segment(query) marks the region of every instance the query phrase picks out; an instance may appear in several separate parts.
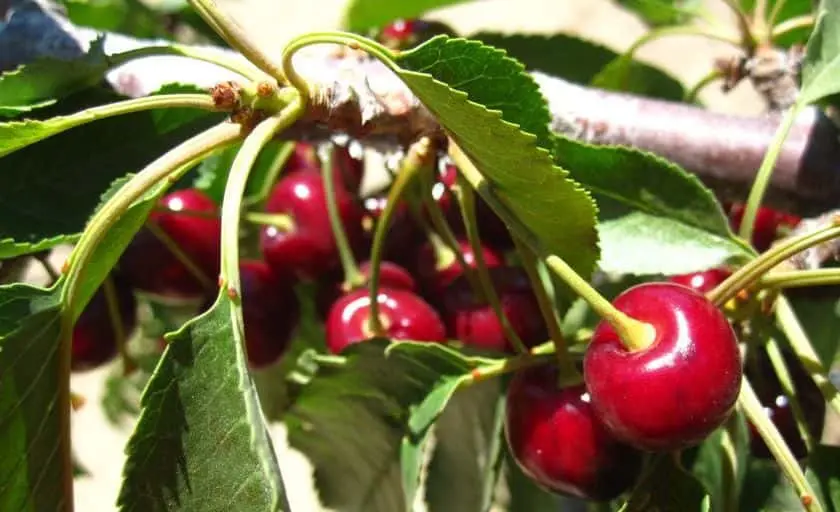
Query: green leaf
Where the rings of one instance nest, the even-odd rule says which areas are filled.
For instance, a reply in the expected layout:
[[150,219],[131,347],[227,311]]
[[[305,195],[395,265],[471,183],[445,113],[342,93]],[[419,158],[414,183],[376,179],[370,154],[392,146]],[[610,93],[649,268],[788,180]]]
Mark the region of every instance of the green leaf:
[[[4,193],[0,206],[0,259],[35,252],[76,240],[107,188],[115,179],[137,171],[170,148],[219,120],[219,116],[189,109],[167,109],[142,112],[106,119],[70,130],[0,158],[0,188]],[[0,124],[0,133],[10,129],[21,124]],[[40,126],[39,122],[33,121],[25,126]]]
[[554,494],[541,488],[529,477],[525,475],[513,459],[511,454],[506,450],[504,473],[505,478],[506,498],[503,503],[497,503],[498,509],[507,512],[555,512],[566,508],[560,508],[561,498]]
[[807,44],[805,59],[802,66],[802,86],[798,103],[803,104],[816,102],[825,97],[840,93],[840,0],[822,0],[817,13],[815,28]]
[[504,417],[504,397],[500,378],[462,389],[452,397],[437,421],[434,431],[434,450],[427,470],[426,483],[426,502],[429,512],[456,510],[463,511],[481,511],[489,509],[494,490],[503,439],[502,432]]
[[[710,496],[711,510],[731,510],[736,509],[749,462],[750,436],[744,415],[740,410],[736,410],[728,421],[725,427],[717,430],[700,445],[697,456],[692,466],[692,473],[704,484]],[[728,496],[734,498],[734,503],[726,503]]]
[[[260,153],[249,176],[245,195],[246,201],[258,196],[266,195],[275,181],[283,164],[291,154],[290,150],[293,146],[292,142],[271,141]],[[203,191],[216,202],[221,202],[230,169],[234,159],[242,144],[236,144],[210,156],[201,163],[198,168],[198,174],[193,185]]]
[[395,62],[402,68],[396,72],[438,120],[522,223],[540,238],[546,250],[561,257],[581,275],[588,276],[593,269],[598,253],[595,219],[596,208],[588,194],[561,169],[553,165],[548,154],[537,146],[550,147],[549,116],[545,102],[532,78],[523,72],[522,65],[505,56],[503,52],[473,41],[438,36],[413,50],[401,53]]
[[556,164],[568,170],[573,178],[591,191],[601,208],[599,235],[602,252],[600,266],[607,273],[646,274],[678,274],[711,268],[731,259],[748,257],[749,249],[731,232],[726,218],[714,195],[697,178],[671,163],[652,154],[631,148],[615,146],[597,146],[555,135],[553,153]]
[[840,447],[820,444],[809,454],[807,475],[809,479],[818,483],[817,487],[822,494],[821,499],[829,512],[840,512]]
[[[771,500],[774,489],[780,481],[785,481],[775,460],[762,460],[750,457],[747,464],[739,502],[739,511],[748,512],[764,511],[769,512],[773,509],[766,506]],[[795,492],[791,491],[795,499]]]
[[825,367],[830,367],[835,363],[840,345],[840,299],[835,292],[831,294],[812,293],[807,288],[799,290],[789,290],[786,294],[811,343]]
[[15,70],[2,73],[0,77],[0,117],[13,117],[37,108],[54,104],[57,100],[80,90],[97,84],[104,76],[109,67],[108,61],[104,51],[104,39],[97,39],[92,43],[88,52],[74,60],[62,60],[51,58],[43,58],[21,66]]
[[[485,44],[505,50],[510,56],[518,60],[530,71],[538,71],[581,84],[589,84],[602,68],[620,55],[606,47],[570,34],[539,35],[535,34],[507,34],[480,32],[469,37],[481,41]],[[626,87],[626,91],[665,99],[682,100],[684,92],[682,85],[674,78],[659,69],[640,62],[635,62],[632,76]],[[558,55],[571,55],[575,58],[557,58]]]
[[649,71],[650,66],[644,65],[633,59],[631,55],[625,53],[616,58],[601,69],[595,77],[591,80],[590,85],[607,90],[627,92],[643,96],[676,101],[682,101],[685,96],[685,90],[682,84],[672,79],[665,80]]
[[699,14],[699,12],[702,7],[702,2],[698,0],[619,0],[619,4],[630,10],[634,11],[638,15],[651,26],[663,26],[683,24],[688,23]]
[[3,455],[0,459],[0,510],[28,511],[59,510],[67,506],[63,485],[64,479],[73,476],[64,474],[65,468],[61,460],[62,452],[70,447],[60,447],[60,417],[57,393],[59,382],[59,360],[58,341],[60,333],[60,310],[58,288],[47,290],[21,284],[0,287],[0,443],[3,447]]
[[144,393],[142,401],[143,410],[126,449],[127,458],[118,504],[121,511],[178,510],[246,510],[263,511],[290,510],[272,445],[263,421],[241,343],[232,326],[233,305],[225,293],[221,293],[210,310],[189,322],[179,331],[168,337],[170,342]]
[[327,507],[344,511],[397,512],[407,510],[400,461],[402,440],[405,435],[412,442],[419,443],[427,420],[431,422],[436,417],[434,404],[421,405],[431,393],[453,377],[463,375],[474,367],[474,363],[453,350],[439,344],[427,343],[396,342],[389,344],[383,340],[372,340],[350,346],[344,352],[340,363],[323,364],[314,378],[303,388],[284,419],[288,429],[289,444],[307,455],[314,467],[315,481],[321,499]]
[[630,498],[619,511],[622,512],[646,512],[655,510],[689,512],[710,512],[710,496],[708,492],[700,482],[682,468],[675,463],[670,455],[654,455],[650,461],[646,473],[634,489]]
[[373,28],[378,28],[394,20],[415,18],[430,10],[464,2],[469,0],[417,0],[396,2],[388,0],[352,0],[347,7],[342,24],[344,28],[351,31],[360,32]]

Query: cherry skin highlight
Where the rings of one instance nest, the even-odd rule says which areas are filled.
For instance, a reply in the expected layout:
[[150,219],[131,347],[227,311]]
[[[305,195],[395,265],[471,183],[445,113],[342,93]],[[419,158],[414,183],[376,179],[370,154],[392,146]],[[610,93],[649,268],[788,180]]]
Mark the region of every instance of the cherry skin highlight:
[[[217,205],[207,195],[196,189],[185,189],[165,195],[160,202],[160,210],[152,213],[147,222],[154,225],[170,238],[208,280],[212,285],[216,284],[220,262],[220,241],[221,227]],[[196,297],[207,291],[201,283],[167,246],[146,228],[142,228],[126,249],[118,264],[120,270],[133,287],[139,290],[164,296],[183,297]]]
[[[319,315],[323,318],[327,316],[333,303],[344,294],[357,289],[367,289],[371,273],[370,262],[366,261],[359,265],[359,270],[364,279],[364,283],[359,287],[346,289],[340,272],[326,280],[319,287],[316,296],[316,303]],[[410,273],[402,267],[389,261],[382,261],[380,266],[379,283],[379,288],[391,288],[415,291],[416,287],[414,280]]]
[[[100,287],[79,317],[73,329],[71,345],[71,369],[75,372],[89,370],[98,367],[114,358],[118,352],[118,342],[104,290]],[[112,274],[116,300],[124,335],[129,337],[136,326],[137,319],[136,312],[136,303],[132,290],[122,278]]]
[[727,419],[739,394],[742,373],[736,337],[724,314],[701,294],[684,286],[668,283],[645,283],[626,290],[613,301],[614,307],[637,320],[648,324],[655,329],[655,338],[650,346],[633,352],[625,347],[610,324],[602,320],[595,329],[584,359],[584,376],[596,411],[615,436],[638,448],[653,451],[672,451],[699,443]]
[[[446,341],[443,323],[435,310],[419,297],[410,291],[402,289],[381,288],[378,297],[380,315],[385,335],[393,339],[438,342]],[[335,302],[330,310],[326,323],[326,341],[328,349],[337,355],[349,345],[363,341],[372,337],[369,327],[370,323],[370,298],[367,288],[348,293]]]
[[518,372],[513,376],[507,394],[505,424],[505,435],[513,457],[523,472],[541,486],[551,491],[588,500],[603,501],[614,499],[631,487],[640,472],[642,456],[639,451],[613,437],[596,415],[583,384],[560,389],[558,385],[557,368],[545,366]]

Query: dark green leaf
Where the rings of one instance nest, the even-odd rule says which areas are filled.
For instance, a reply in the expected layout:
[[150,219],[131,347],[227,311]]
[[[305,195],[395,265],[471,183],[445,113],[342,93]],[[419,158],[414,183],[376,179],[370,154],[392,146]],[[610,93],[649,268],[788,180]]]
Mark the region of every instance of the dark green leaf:
[[289,444],[309,457],[314,466],[316,485],[324,505],[341,511],[398,512],[406,510],[400,463],[401,442],[404,436],[419,442],[420,433],[409,428],[413,417],[414,427],[423,427],[425,417],[432,421],[435,415],[432,407],[416,412],[432,391],[451,378],[468,372],[475,365],[458,353],[439,344],[399,342],[388,345],[384,340],[372,340],[348,347],[343,354],[346,358],[342,364],[323,364],[317,374],[303,389],[286,415]]
[[[115,179],[137,171],[170,148],[220,119],[217,115],[186,109],[169,109],[136,113],[103,120],[73,129],[0,158],[0,188],[2,195],[0,202],[0,258],[34,252],[75,240],[99,202],[101,196]],[[0,133],[4,129],[15,124],[0,125]]]
[[822,493],[821,497],[827,511],[832,512],[836,512],[840,511],[840,447],[820,444],[810,454],[808,460],[808,470],[807,475],[809,479],[818,483],[818,493]]
[[[600,267],[609,273],[650,274],[676,274],[711,268],[730,259],[748,257],[749,251],[732,233],[721,208],[714,196],[697,178],[671,163],[652,154],[630,148],[614,146],[595,146],[556,135],[553,154],[557,165],[569,170],[572,177],[591,191],[601,207],[602,224],[598,225],[602,252]],[[609,208],[612,203],[619,204],[619,208]]]
[[[0,117],[14,117],[36,108],[54,104],[57,100],[87,87],[92,86],[102,80],[109,66],[103,48],[104,40],[98,39],[92,43],[89,51],[84,55],[72,60],[61,60],[50,58],[40,59],[0,75]],[[5,145],[1,144],[0,153]]]
[[466,511],[481,511],[488,510],[494,490],[503,439],[502,432],[504,408],[504,397],[500,380],[496,379],[463,389],[452,397],[437,422],[434,431],[434,450],[427,470],[426,481],[426,501],[429,512],[445,512],[451,510]]
[[775,460],[763,460],[752,458],[747,463],[738,511],[753,512],[763,511],[770,512],[772,508],[767,507],[774,489],[781,480],[785,480],[781,473]]
[[802,86],[798,102],[805,103],[813,103],[825,97],[840,93],[840,0],[822,0],[818,9],[815,28],[807,44],[805,60],[802,66]]
[[690,474],[676,464],[670,455],[654,455],[650,462],[651,466],[633,491],[630,498],[621,509],[621,512],[647,512],[655,510],[689,512],[710,512],[710,495],[701,483]]
[[141,417],[127,447],[127,459],[118,504],[122,511],[181,510],[290,510],[270,438],[263,422],[255,390],[248,372],[244,352],[232,325],[233,305],[223,292],[209,311],[191,321],[168,338],[170,342],[143,396]]
[[[272,141],[261,151],[250,174],[246,190],[246,201],[257,196],[266,195],[275,181],[279,171],[285,161],[291,154],[292,143],[277,141]],[[231,165],[242,144],[237,144],[214,154],[203,161],[198,168],[198,174],[193,186],[202,190],[217,202],[221,202]]]
[[560,509],[560,498],[556,495],[541,488],[529,477],[524,474],[508,452],[505,461],[505,492],[503,501],[497,504],[500,510],[507,512],[555,512]]
[[704,485],[708,491],[711,498],[710,502],[711,510],[732,510],[737,508],[738,498],[741,492],[749,458],[750,436],[744,416],[739,410],[733,413],[724,428],[719,429],[706,439],[699,448],[697,457],[692,466],[692,472]]
[[[503,52],[472,41],[438,36],[413,50],[400,54],[396,62],[402,68],[398,74],[433,114],[493,187],[494,191],[525,226],[541,239],[545,249],[561,257],[581,275],[588,276],[593,269],[598,253],[594,205],[588,194],[561,169],[553,165],[548,154],[536,145],[550,143],[547,108],[534,80],[523,71],[522,65],[504,56]],[[528,132],[523,134],[516,125]]]
[[[599,73],[601,69],[617,57],[617,53],[608,48],[573,35],[555,34],[550,36],[531,34],[505,34],[481,32],[469,37],[504,50],[512,57],[520,61],[530,71],[539,71],[580,84],[588,84]],[[634,70],[625,90],[652,97],[679,100],[683,98],[683,87],[677,80],[658,69],[638,61],[634,66]],[[557,58],[562,55],[575,57],[573,58]]]
[[651,26],[662,26],[684,24],[690,22],[693,18],[697,16],[703,5],[701,1],[697,0],[619,0],[619,3],[626,8],[632,10]]
[[[165,13],[156,13],[146,4],[138,0],[65,0],[68,18],[76,25],[94,28],[102,31],[115,32],[127,34],[140,38],[157,38],[166,37],[165,23],[161,16]],[[160,4],[153,4],[156,8],[170,10],[171,1]]]
[[592,86],[607,90],[628,92],[644,96],[676,101],[682,101],[685,95],[685,90],[682,84],[664,74],[654,74],[650,72],[650,66],[644,65],[633,59],[631,55],[623,54],[613,60],[601,69],[597,75],[589,82]]
[[64,479],[73,477],[63,474],[64,466],[61,459],[63,452],[70,447],[60,447],[60,408],[58,403],[59,361],[58,341],[60,332],[59,286],[51,291],[20,284],[0,287],[0,445],[4,454],[0,459],[0,510],[37,512],[44,510],[60,510],[67,506],[63,485]]
[[788,293],[791,304],[820,360],[827,368],[833,365],[837,356],[840,345],[840,298],[835,294],[810,293],[806,288]]
[[430,10],[468,1],[469,0],[420,0],[404,1],[376,0],[352,0],[348,6],[342,23],[345,29],[357,32],[361,32],[368,29],[381,27],[393,20],[415,18]]

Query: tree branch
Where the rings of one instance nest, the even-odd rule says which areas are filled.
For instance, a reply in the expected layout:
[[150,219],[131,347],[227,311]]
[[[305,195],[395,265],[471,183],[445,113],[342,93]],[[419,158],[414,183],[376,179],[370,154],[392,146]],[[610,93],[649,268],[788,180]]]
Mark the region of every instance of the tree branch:
[[[576,85],[538,72],[532,73],[549,102],[554,130],[591,143],[629,145],[656,153],[695,173],[725,198],[744,197],[779,121],[779,116],[747,117],[710,112],[694,106],[660,101]],[[319,140],[338,130],[362,142],[386,151],[404,147],[421,136],[443,137],[439,125],[403,83],[384,67],[357,51],[330,46],[307,48],[295,58],[296,69],[314,85],[315,95],[309,115],[294,126],[289,136]],[[806,109],[788,137],[774,173],[769,201],[797,213],[810,215],[840,205],[840,145],[837,126],[815,108]],[[0,25],[0,69],[7,69],[40,56],[70,57],[80,54],[99,34],[92,30],[73,26],[55,11],[28,0],[14,0],[5,26]],[[236,75],[215,65],[175,56],[139,58],[113,70],[106,76],[115,89],[132,97],[148,94],[169,82],[189,83],[208,88],[221,81],[237,79]],[[140,40],[116,34],[106,34],[105,51],[109,54],[167,42]],[[232,52],[217,48],[213,49],[231,57]]]

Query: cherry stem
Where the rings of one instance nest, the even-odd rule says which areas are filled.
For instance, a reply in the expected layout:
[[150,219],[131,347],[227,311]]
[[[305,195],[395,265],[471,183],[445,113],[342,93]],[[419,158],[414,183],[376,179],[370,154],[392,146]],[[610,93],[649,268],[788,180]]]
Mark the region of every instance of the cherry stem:
[[778,25],[774,26],[771,32],[771,36],[774,40],[788,33],[798,29],[809,28],[813,26],[815,22],[814,16],[809,14],[795,17],[781,22]]
[[550,363],[555,357],[555,346],[551,341],[534,347],[527,353],[512,357],[495,361],[491,363],[479,366],[471,372],[469,377],[460,384],[465,387],[495,378],[527,368]]
[[507,339],[519,353],[527,353],[528,351],[523,341],[512,327],[508,318],[502,309],[500,300],[493,283],[485,262],[478,227],[478,223],[475,212],[475,194],[473,190],[460,173],[458,173],[456,194],[466,229],[466,235],[472,249],[476,272],[484,297],[501,323],[502,329]]
[[778,343],[774,338],[769,338],[764,347],[778,379],[783,392],[788,400],[796,422],[799,431],[808,452],[811,452],[815,444],[815,440],[809,429],[800,403],[797,396],[795,385],[786,364]]
[[840,284],[840,268],[823,268],[819,269],[790,271],[772,271],[761,277],[757,284],[763,288],[785,288],[817,286],[834,285]]
[[335,179],[332,162],[333,149],[331,145],[321,152],[321,173],[326,199],[328,218],[336,244],[344,274],[344,282],[350,288],[356,288],[363,285],[365,281],[364,277],[360,271],[344,229],[339,210],[335,185]]
[[220,51],[171,43],[164,46],[152,46],[135,49],[115,54],[108,57],[109,68],[114,68],[132,60],[145,57],[170,55],[188,58],[214,64],[254,81],[261,81],[266,79],[266,75],[261,71],[253,66],[250,61],[230,57]]
[[213,0],[187,0],[190,4],[212,29],[234,49],[238,51],[252,63],[269,75],[281,83],[286,81],[282,68],[278,65],[259,48],[244,31],[217,6]]
[[254,224],[272,226],[283,232],[289,232],[294,230],[295,226],[293,218],[289,214],[275,213],[253,212],[248,212],[243,215],[244,220]]
[[739,470],[739,448],[736,444],[741,437],[738,433],[740,426],[739,416],[735,414],[731,414],[724,425],[721,440],[720,450],[722,451],[721,463],[723,474],[722,482],[723,486],[722,493],[724,497],[724,510],[727,512],[737,512],[739,508],[738,476]]
[[421,169],[428,168],[434,155],[429,138],[425,137],[412,144],[402,161],[398,172],[389,192],[385,207],[376,225],[371,249],[369,285],[370,302],[369,327],[375,336],[384,336],[384,330],[380,316],[378,296],[381,266],[387,232],[398,206],[400,200]]
[[183,250],[176,241],[172,239],[169,235],[153,222],[146,222],[145,226],[151,234],[161,242],[165,247],[187,270],[199,283],[206,291],[213,291],[216,287],[216,282],[208,276],[205,273]]
[[823,364],[819,356],[813,347],[807,335],[790,303],[786,297],[780,295],[776,301],[775,316],[780,328],[787,338],[792,349],[828,404],[836,413],[840,413],[840,393],[828,377],[828,370]]
[[696,84],[684,93],[683,102],[688,103],[694,103],[696,102],[701,91],[714,82],[724,77],[724,74],[720,70],[714,69],[704,77],[695,83]]
[[[776,25],[776,20],[780,14],[782,9],[786,3],[786,0],[776,0],[772,8],[770,15],[767,20],[767,25],[775,29]],[[779,24],[783,24],[783,22]]]
[[779,243],[763,254],[744,265],[706,295],[716,306],[721,306],[736,296],[742,290],[757,282],[770,270],[794,255],[809,248],[840,236],[840,226],[831,225],[813,232],[796,237],[789,238]]
[[793,486],[806,510],[813,512],[822,511],[823,509],[795,457],[779,432],[766,413],[748,379],[743,377],[738,402],[764,441],[785,475]]
[[244,198],[244,204],[249,207],[260,206],[267,200],[285,165],[294,153],[295,146],[295,142],[286,142],[280,148],[269,166],[259,190],[252,195]]
[[102,283],[102,287],[107,306],[109,317],[119,354],[123,364],[123,375],[129,375],[137,369],[136,361],[130,355],[127,348],[127,336],[115,285],[113,281],[113,277],[109,275]]
[[655,340],[656,332],[652,325],[632,318],[617,309],[590,284],[578,274],[561,258],[545,250],[539,240],[509,209],[496,195],[493,189],[469,158],[460,149],[450,137],[449,144],[449,151],[459,168],[461,173],[475,190],[479,192],[484,199],[511,230],[517,236],[541,258],[548,267],[554,272],[575,292],[586,301],[593,310],[613,327],[619,336],[623,345],[630,351],[637,351],[649,347]]
[[568,351],[568,345],[562,333],[554,307],[539,274],[536,257],[532,250],[526,246],[516,234],[511,233],[517,252],[520,256],[522,265],[528,276],[540,310],[549,332],[556,353],[559,370],[560,388],[565,387],[582,382],[582,377]]
[[739,231],[739,236],[749,243],[752,239],[758,210],[769,186],[775,164],[781,152],[783,143],[796,120],[801,109],[798,102],[789,110],[785,114],[772,139],[768,149],[757,172],[746,203]]

